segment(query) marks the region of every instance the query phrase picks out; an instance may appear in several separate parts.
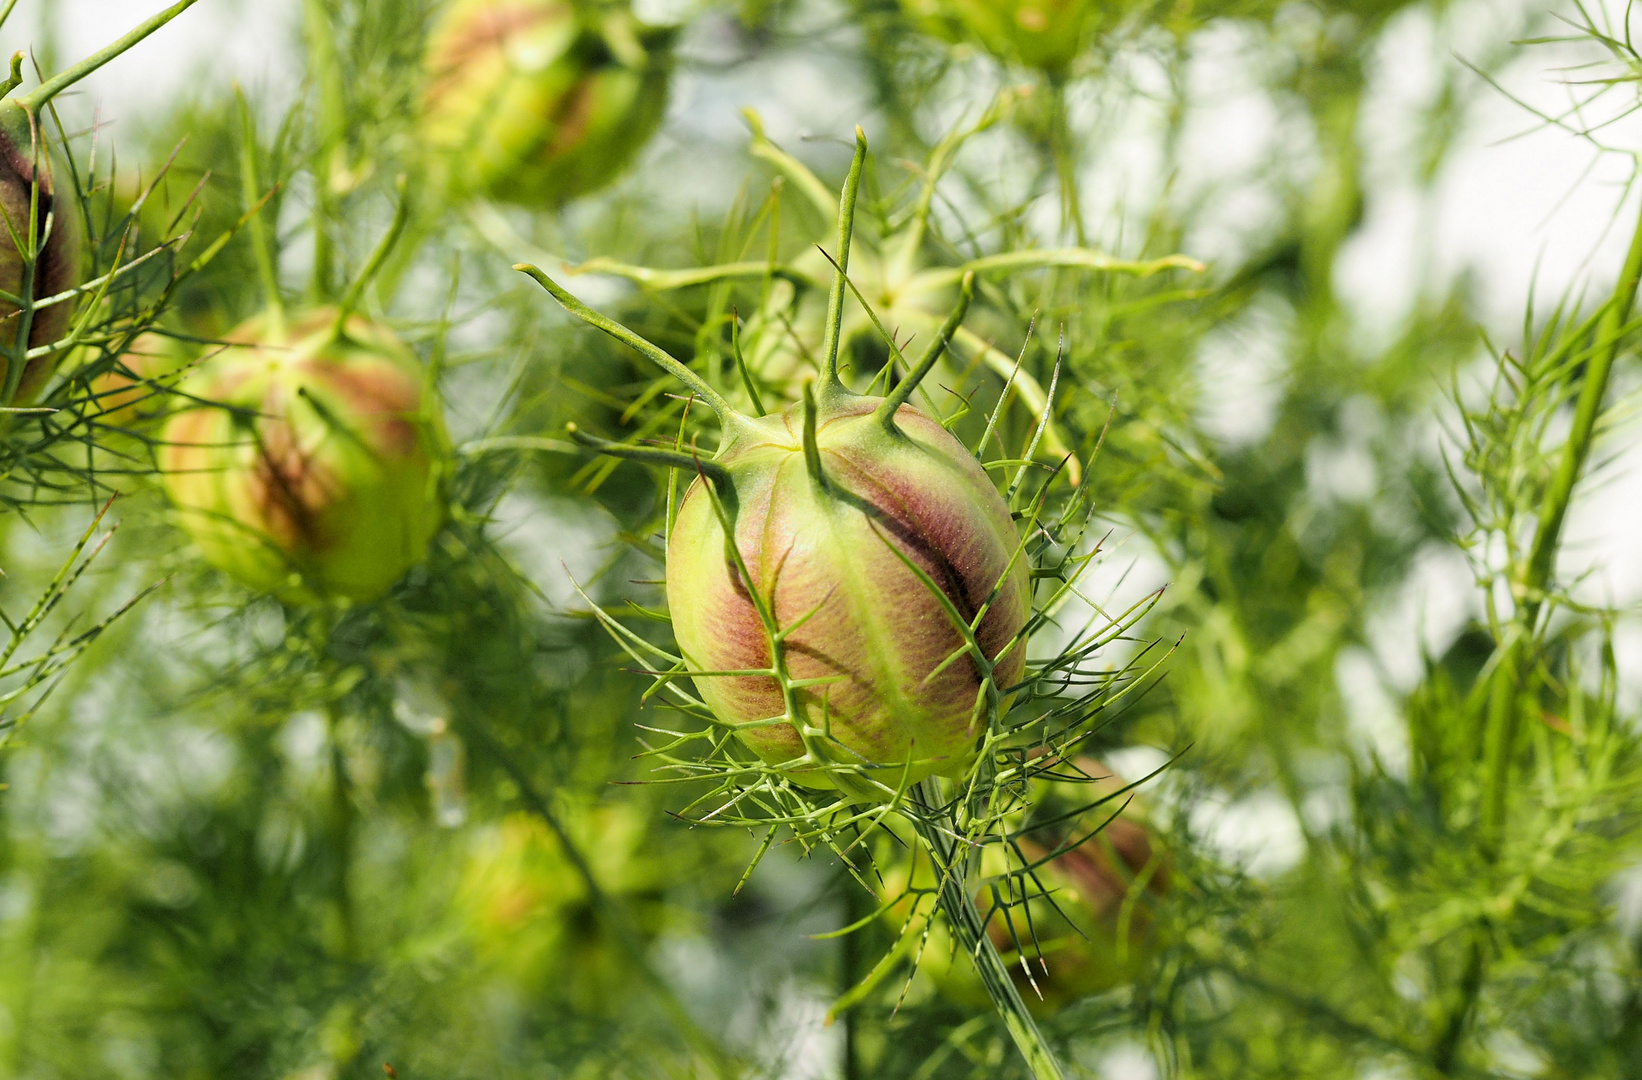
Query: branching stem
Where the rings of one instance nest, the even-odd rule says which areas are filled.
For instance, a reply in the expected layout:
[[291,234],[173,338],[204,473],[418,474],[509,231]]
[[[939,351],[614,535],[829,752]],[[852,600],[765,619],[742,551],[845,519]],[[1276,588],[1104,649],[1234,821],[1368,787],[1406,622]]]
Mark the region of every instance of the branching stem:
[[1528,644],[1533,640],[1573,491],[1588,459],[1596,426],[1642,276],[1642,215],[1640,211],[1621,275],[1594,333],[1594,354],[1584,373],[1570,431],[1542,506],[1528,562],[1515,590],[1519,606],[1490,688],[1484,743],[1485,773],[1485,803],[1483,809],[1483,842],[1496,853],[1504,821],[1510,760],[1520,712],[1517,700]]
[[956,822],[940,822],[936,817],[947,816],[933,782],[926,780],[915,786],[913,799],[916,809],[908,817],[929,850],[939,882],[938,903],[960,945],[973,961],[976,971],[1035,1080],[1063,1080],[1065,1075],[1055,1056],[1024,1003],[975,906],[968,887],[967,854],[959,850]]

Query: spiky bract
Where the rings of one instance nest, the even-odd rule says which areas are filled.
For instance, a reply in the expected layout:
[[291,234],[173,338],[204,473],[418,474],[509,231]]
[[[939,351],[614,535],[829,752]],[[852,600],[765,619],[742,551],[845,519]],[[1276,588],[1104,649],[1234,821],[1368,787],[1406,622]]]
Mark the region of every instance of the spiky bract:
[[228,335],[229,345],[208,359],[180,388],[188,402],[166,424],[160,458],[166,488],[185,526],[211,562],[252,588],[300,599],[323,597],[374,599],[422,558],[446,511],[440,488],[447,438],[414,354],[386,327],[356,315],[341,326],[335,309],[319,309],[281,328],[278,320],[259,316]]
[[139,334],[119,357],[114,367],[90,380],[91,417],[103,425],[136,430],[154,425],[163,418],[171,399],[163,390],[193,360],[193,348],[175,337],[151,331]]
[[[805,684],[792,696],[797,715],[787,716],[779,679],[764,675],[701,675],[694,679],[704,700],[759,756],[772,763],[794,761],[794,777],[813,786],[831,786],[826,764],[883,766],[878,779],[893,790],[908,765],[911,779],[959,770],[989,721],[983,675],[942,598],[969,624],[984,656],[997,664],[992,684],[1006,690],[1024,671],[1024,646],[1016,640],[1029,614],[1028,576],[1009,509],[971,453],[941,426],[909,405],[899,409],[892,429],[873,414],[883,399],[842,394],[822,402],[814,430],[822,482],[806,464],[803,406],[744,425],[714,460],[729,473],[725,491],[713,492],[698,478],[683,500],[668,546],[667,595],[675,633],[687,663],[701,673],[772,668],[771,639],[749,589],[774,618],[789,679]],[[744,580],[725,543],[724,520],[730,520],[750,581]],[[801,728],[815,733],[807,748]]]
[[590,17],[562,0],[454,0],[430,37],[426,58],[429,81],[423,104],[422,135],[442,158],[449,189],[536,207],[555,206],[611,182],[655,131],[664,113],[671,63],[669,30],[639,26],[629,13],[617,9]]
[[[1037,1014],[1051,1014],[1065,1003],[1139,979],[1169,938],[1155,909],[1170,887],[1171,862],[1144,821],[1132,809],[1114,818],[1115,805],[1097,807],[1073,821],[1016,838],[1013,860],[1002,845],[989,845],[982,858],[982,879],[993,884],[976,897],[977,908],[988,913],[987,934],[1008,965],[1024,1000]],[[955,953],[946,924],[930,922],[937,877],[927,852],[912,844],[910,862],[900,861],[884,875],[883,895],[892,902],[884,916],[917,958],[917,970],[948,998],[960,1004],[985,1006],[989,997],[968,959]],[[1108,776],[1096,790],[1122,791],[1122,783]],[[1010,866],[1017,861],[1030,869],[1022,871]]]

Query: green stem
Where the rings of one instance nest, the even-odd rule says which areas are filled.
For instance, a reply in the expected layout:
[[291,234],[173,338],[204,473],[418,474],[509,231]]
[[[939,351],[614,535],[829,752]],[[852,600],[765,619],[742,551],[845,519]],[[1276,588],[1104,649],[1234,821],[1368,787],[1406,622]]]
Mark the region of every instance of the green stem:
[[1595,341],[1601,349],[1586,371],[1568,440],[1551,488],[1543,505],[1525,580],[1525,608],[1531,623],[1539,610],[1541,592],[1550,576],[1572,493],[1589,455],[1595,427],[1610,379],[1611,369],[1622,347],[1621,333],[1630,316],[1642,276],[1642,212],[1639,216],[1622,272],[1609,305],[1596,328]]
[[[658,447],[645,447],[613,442],[583,432],[573,422],[566,425],[566,432],[575,443],[597,453],[699,474],[709,479],[723,490],[731,484],[729,471],[723,466],[711,460],[689,452]],[[486,440],[494,445],[494,440]]]
[[363,269],[345,292],[338,305],[337,326],[341,332],[349,316],[355,311],[362,300],[365,289],[377,275],[404,233],[409,217],[409,201],[407,195],[407,179],[401,174],[395,185],[398,202],[389,229],[369,258]]
[[1550,579],[1572,495],[1587,461],[1613,367],[1622,346],[1622,332],[1631,315],[1642,274],[1642,215],[1640,211],[1620,278],[1594,333],[1595,353],[1585,370],[1571,428],[1549,490],[1544,498],[1527,566],[1514,591],[1520,605],[1502,658],[1490,685],[1484,743],[1485,778],[1482,839],[1490,850],[1496,850],[1505,815],[1509,768],[1520,712],[1517,699],[1527,651],[1541,613],[1545,589]]
[[1483,981],[1487,964],[1486,940],[1484,930],[1479,927],[1474,930],[1456,1002],[1434,1044],[1431,1057],[1433,1068],[1443,1076],[1454,1076],[1460,1045],[1474,1009]]
[[326,704],[326,724],[331,759],[332,779],[330,797],[330,828],[336,863],[333,883],[333,901],[336,907],[340,930],[340,953],[344,960],[352,961],[358,957],[357,928],[349,881],[355,829],[354,814],[344,750],[340,735],[341,711],[338,703],[333,699]]
[[900,407],[908,401],[914,390],[929,373],[948,346],[970,307],[973,296],[974,276],[971,272],[964,275],[958,302],[918,362],[888,394],[875,411],[874,419],[887,429],[896,430],[895,417]]
[[[840,998],[847,996],[863,978],[862,931],[840,935]],[[865,1073],[860,1059],[858,1009],[848,1008],[842,1014],[844,1040],[843,1055],[843,1080],[865,1080]],[[868,897],[847,867],[840,877],[840,886],[843,890],[844,926],[855,926],[872,913],[872,908],[866,901]]]
[[822,359],[818,382],[824,395],[831,395],[843,387],[837,376],[837,365],[846,281],[859,185],[867,150],[864,130],[857,125],[855,151],[839,204],[837,254],[834,260],[835,273],[829,294],[824,337],[821,351]]
[[280,291],[274,243],[263,219],[263,200],[258,192],[256,124],[249,104],[242,91],[235,90],[241,130],[240,161],[243,199],[248,211],[248,229],[268,314],[270,339],[276,340],[284,333],[284,309]]
[[685,1041],[705,1060],[714,1075],[730,1080],[740,1075],[710,1035],[702,1029],[684,1007],[669,984],[654,970],[639,936],[619,901],[603,888],[591,866],[555,812],[531,780],[481,724],[463,717],[459,722],[467,739],[489,755],[514,782],[526,807],[549,828],[586,890],[590,904],[631,964],[637,970]]
[[533,278],[573,316],[611,336],[644,355],[676,378],[713,410],[727,429],[743,419],[726,399],[697,373],[659,347],[619,323],[589,308],[560,286],[537,267],[520,263],[513,268]]
[[85,77],[143,40],[194,4],[198,0],[179,0],[175,4],[152,17],[113,43],[45,81],[37,88],[18,100],[32,112],[36,111],[62,91]]
[[319,304],[329,297],[334,277],[334,244],[331,230],[339,215],[338,201],[333,185],[333,174],[337,159],[343,151],[346,126],[343,80],[335,42],[335,28],[322,0],[304,0],[304,24],[310,67],[314,74],[318,92],[318,150],[315,169],[315,195],[313,229],[314,247],[310,299]]
[[1054,1054],[1025,1005],[974,904],[969,886],[969,853],[961,851],[954,819],[936,809],[943,804],[932,780],[921,781],[914,789],[915,810],[907,816],[930,853],[939,882],[938,904],[958,942],[971,959],[979,977],[1035,1080],[1064,1080],[1065,1075]]

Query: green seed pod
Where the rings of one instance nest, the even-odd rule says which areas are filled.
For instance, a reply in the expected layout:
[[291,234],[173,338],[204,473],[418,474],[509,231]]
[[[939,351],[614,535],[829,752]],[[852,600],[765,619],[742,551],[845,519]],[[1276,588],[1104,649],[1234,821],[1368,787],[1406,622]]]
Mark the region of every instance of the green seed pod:
[[269,317],[254,319],[227,336],[228,346],[208,358],[180,389],[194,402],[174,414],[164,429],[160,459],[165,486],[185,526],[209,561],[250,587],[301,600],[335,596],[364,601],[375,598],[422,558],[446,511],[440,487],[447,436],[414,354],[385,327],[354,315],[341,327],[335,309],[318,309],[282,328]]
[[[80,245],[77,228],[78,207],[71,186],[55,183],[50,159],[33,113],[17,100],[0,101],[0,215],[0,290],[20,298],[26,292],[37,302],[73,289],[81,280]],[[68,332],[75,304],[70,300],[32,310],[27,340],[30,350],[59,341]],[[55,370],[62,354],[52,352],[27,361],[12,403],[24,403],[33,399]],[[0,299],[0,345],[9,350],[16,347],[21,313],[17,306]],[[28,252],[32,234],[37,250]],[[0,358],[0,373],[5,371],[7,361]]]
[[1097,30],[1121,17],[1122,6],[1114,0],[1087,0],[901,0],[905,10],[926,31],[950,41],[972,39],[996,57],[1051,73],[1063,73],[1089,44]]
[[1025,674],[1025,637],[1032,601],[1027,559],[1010,508],[971,452],[937,422],[907,403],[957,333],[974,297],[974,273],[961,277],[959,301],[907,375],[883,398],[854,394],[838,378],[838,350],[855,202],[866,153],[865,135],[858,127],[856,151],[840,204],[838,259],[818,377],[799,403],[775,415],[747,417],[696,372],[630,330],[593,311],[535,267],[519,264],[570,313],[653,359],[718,415],[724,435],[712,456],[608,443],[572,429],[573,438],[602,452],[698,472],[681,502],[668,538],[666,584],[669,612],[683,660],[706,707],[760,757],[801,784],[841,789],[852,801],[882,799],[906,782],[962,770],[1005,711],[1010,693]]
[[458,194],[476,194],[533,207],[553,207],[612,182],[655,131],[665,110],[673,30],[640,26],[625,10],[613,10],[592,21],[564,0],[453,0],[431,34],[426,55],[428,84],[423,103],[422,134],[441,157],[448,187]]
[[[795,691],[796,723],[779,721],[786,709],[778,680],[764,675],[700,676],[694,682],[716,717],[741,729],[738,737],[769,763],[790,761],[815,748],[834,763],[883,765],[876,779],[893,789],[910,761],[912,780],[962,768],[988,720],[982,673],[944,604],[970,623],[985,609],[973,637],[987,660],[997,662],[992,685],[1006,690],[1024,673],[1024,646],[1016,640],[1029,614],[1028,575],[1009,508],[970,452],[940,425],[906,404],[886,423],[877,398],[825,394],[807,447],[805,406],[745,423],[712,461],[724,478],[714,483],[752,586],[784,633],[784,662],[793,681],[823,680]],[[770,668],[770,638],[726,543],[724,523],[704,480],[697,478],[682,502],[668,545],[667,596],[678,644],[691,668],[708,672]],[[832,780],[813,763],[795,768],[796,779],[828,787]],[[832,734],[807,746],[799,727]]]
[[[474,833],[474,845],[461,877],[454,907],[461,916],[479,959],[536,991],[567,996],[588,1011],[601,1011],[624,1003],[634,975],[631,962],[603,925],[598,903],[552,833],[538,819],[516,813]],[[664,919],[661,901],[669,874],[646,847],[647,819],[638,806],[613,804],[591,807],[571,804],[563,821],[591,862],[599,883],[618,899],[644,936],[660,931]],[[580,976],[567,985],[561,976],[566,969],[576,970]]]
[[89,384],[90,417],[100,424],[131,430],[139,430],[153,425],[165,415],[170,399],[158,387],[170,385],[174,377],[193,360],[192,348],[172,336],[146,331],[134,339],[112,369],[92,379]]

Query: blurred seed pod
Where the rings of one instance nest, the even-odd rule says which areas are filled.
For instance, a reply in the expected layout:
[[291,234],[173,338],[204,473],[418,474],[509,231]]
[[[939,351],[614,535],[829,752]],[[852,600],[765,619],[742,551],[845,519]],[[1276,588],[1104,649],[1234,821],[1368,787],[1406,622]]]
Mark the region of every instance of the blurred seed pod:
[[999,59],[1054,74],[1064,73],[1091,43],[1097,33],[1122,19],[1126,0],[901,0],[904,11],[923,29],[934,36],[953,42],[972,40]]
[[[1139,978],[1168,940],[1155,908],[1170,889],[1171,861],[1134,804],[1108,823],[1119,802],[1092,809],[1072,821],[1018,839],[1019,855],[1033,870],[1029,876],[1004,877],[1014,866],[998,846],[988,848],[982,859],[982,874],[998,883],[996,896],[990,888],[977,893],[976,903],[983,916],[989,912],[988,933],[1013,974],[1024,1001],[1036,1012],[1047,1015],[1078,998],[1102,992]],[[981,1006],[990,1001],[967,956],[957,954],[944,923],[929,921],[936,881],[926,851],[914,844],[912,866],[902,863],[884,874],[883,896],[902,898],[884,916],[913,953],[927,928],[917,968],[943,995],[959,1004]],[[1102,766],[1085,758],[1078,766],[1098,782],[1078,785],[1072,796],[1084,805],[1123,786]]]
[[[458,888],[456,906],[480,958],[527,987],[569,997],[580,1006],[592,1009],[625,1002],[634,974],[625,953],[611,936],[582,879],[554,836],[538,819],[525,814],[513,814],[477,833]],[[563,822],[588,860],[602,888],[620,903],[641,934],[651,935],[662,929],[668,912],[662,898],[668,872],[643,851],[649,827],[643,808],[629,804],[608,804],[590,808],[571,808]],[[562,981],[564,971],[578,972],[573,986]]]
[[210,562],[252,588],[302,600],[330,597],[372,600],[424,557],[431,538],[444,519],[443,466],[448,444],[437,401],[428,393],[417,357],[385,326],[354,315],[342,326],[335,309],[315,310],[281,327],[282,320],[259,316],[226,336],[227,343],[183,383],[182,395],[191,400],[174,413],[164,429],[159,461],[165,486],[184,526]]
[[[26,293],[37,303],[79,286],[83,274],[78,225],[78,202],[71,184],[58,182],[35,115],[17,101],[0,101],[0,210],[4,227],[0,229],[0,290],[19,298]],[[26,347],[37,349],[62,339],[68,333],[75,305],[71,299],[31,310]],[[28,360],[18,383],[13,403],[25,403],[33,399],[56,369],[62,353],[52,352]],[[21,312],[17,305],[0,299],[0,344],[11,349],[17,342]],[[36,250],[29,251],[32,235]],[[0,372],[7,365],[0,359]]]
[[671,67],[672,29],[641,26],[624,7],[585,12],[562,0],[453,0],[433,30],[426,51],[427,85],[420,128],[427,144],[439,156],[448,189],[538,208],[555,207],[613,181],[654,133],[664,114]]
[[134,339],[112,368],[90,380],[87,391],[92,403],[87,413],[93,421],[105,425],[134,431],[151,427],[164,417],[172,400],[167,390],[175,381],[174,377],[194,360],[194,347],[164,333],[145,332]]

